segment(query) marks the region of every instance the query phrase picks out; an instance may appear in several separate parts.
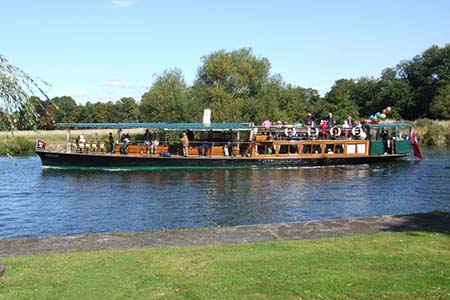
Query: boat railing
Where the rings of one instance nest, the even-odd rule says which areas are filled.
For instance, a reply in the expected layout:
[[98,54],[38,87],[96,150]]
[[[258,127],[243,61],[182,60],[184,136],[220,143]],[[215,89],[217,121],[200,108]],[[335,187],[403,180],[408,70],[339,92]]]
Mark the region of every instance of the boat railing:
[[330,128],[326,127],[306,127],[284,126],[273,126],[269,128],[260,128],[255,139],[280,140],[314,140],[357,139],[364,140],[367,136],[365,128],[358,126],[353,127],[335,126]]

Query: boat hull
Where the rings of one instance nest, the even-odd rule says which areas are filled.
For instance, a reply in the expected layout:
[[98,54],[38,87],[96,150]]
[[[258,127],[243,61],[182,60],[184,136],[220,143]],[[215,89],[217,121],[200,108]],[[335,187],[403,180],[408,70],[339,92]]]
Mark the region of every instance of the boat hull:
[[69,168],[128,169],[195,168],[234,168],[257,167],[305,167],[318,166],[363,164],[383,162],[404,158],[408,154],[394,155],[361,156],[347,157],[313,157],[309,158],[293,157],[214,157],[191,157],[173,156],[169,157],[153,156],[149,157],[136,155],[124,155],[90,154],[74,153],[54,152],[42,150],[35,151],[42,161],[43,166],[53,168]]

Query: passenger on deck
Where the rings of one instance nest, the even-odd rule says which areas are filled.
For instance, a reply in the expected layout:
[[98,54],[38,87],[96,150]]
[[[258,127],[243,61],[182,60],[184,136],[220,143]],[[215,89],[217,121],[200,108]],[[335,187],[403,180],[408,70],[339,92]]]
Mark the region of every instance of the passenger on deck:
[[391,140],[388,132],[387,129],[384,129],[381,136],[383,142],[385,154],[392,154],[392,140]]
[[308,114],[305,120],[305,125],[311,127],[315,126],[314,125],[314,120],[311,113],[308,113]]
[[130,142],[130,137],[128,133],[124,134],[122,134],[121,139],[121,146],[120,150],[121,154],[128,154],[128,146]]
[[108,137],[109,143],[109,151],[107,152],[114,154],[115,152],[115,142],[114,138],[112,134],[112,132],[110,132]]
[[328,127],[329,128],[330,128],[336,125],[336,123],[333,118],[333,114],[330,112],[329,111],[328,117],[326,121],[326,123]]
[[189,156],[189,140],[186,133],[184,131],[180,140],[182,148],[184,158]]
[[324,120],[321,120],[319,127],[320,127],[320,136],[323,138],[325,138],[328,133],[327,124],[328,123]]
[[151,146],[153,142],[153,138],[151,133],[150,133],[149,129],[146,129],[146,130],[143,137],[144,143],[142,144],[141,153],[142,155],[146,147],[146,151],[147,155],[149,155],[151,151]]
[[235,133],[234,134],[232,130],[230,130],[230,138],[229,142],[231,153],[230,153],[232,157],[236,156],[235,152],[237,145],[237,141]]

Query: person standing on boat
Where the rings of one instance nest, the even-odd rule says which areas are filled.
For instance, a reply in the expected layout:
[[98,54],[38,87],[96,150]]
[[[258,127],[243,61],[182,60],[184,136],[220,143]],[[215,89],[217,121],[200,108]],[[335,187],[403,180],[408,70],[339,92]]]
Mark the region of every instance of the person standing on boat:
[[112,132],[110,132],[109,134],[108,141],[109,139],[109,144],[110,148],[109,149],[109,153],[114,154],[115,152],[115,142],[114,138],[112,134]]
[[315,126],[314,125],[314,120],[311,113],[308,113],[308,114],[305,120],[305,125],[311,127]]
[[183,154],[184,157],[188,157],[189,155],[189,140],[186,133],[184,131],[180,140],[182,146]]
[[235,132],[234,134],[231,128],[230,131],[230,138],[229,143],[231,152],[231,156],[234,157],[236,156],[235,152],[237,145],[237,138]]
[[148,156],[150,154],[151,146],[153,142],[153,138],[151,133],[150,133],[149,129],[146,129],[143,139],[144,139],[144,143],[142,145],[141,154],[143,154],[144,150],[145,147]]
[[328,117],[326,121],[328,128],[330,128],[334,126],[335,124],[335,122],[333,118],[333,114],[330,112],[329,111]]

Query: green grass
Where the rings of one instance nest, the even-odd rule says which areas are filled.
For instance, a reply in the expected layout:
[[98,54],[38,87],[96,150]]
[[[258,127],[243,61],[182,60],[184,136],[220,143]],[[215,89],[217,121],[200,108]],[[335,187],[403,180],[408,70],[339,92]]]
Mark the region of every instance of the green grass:
[[6,266],[6,273],[0,280],[0,299],[222,299],[450,299],[450,235],[434,233],[411,232],[407,233],[392,233],[312,241],[278,242],[224,246],[197,247],[91,252],[13,257],[0,259]]

